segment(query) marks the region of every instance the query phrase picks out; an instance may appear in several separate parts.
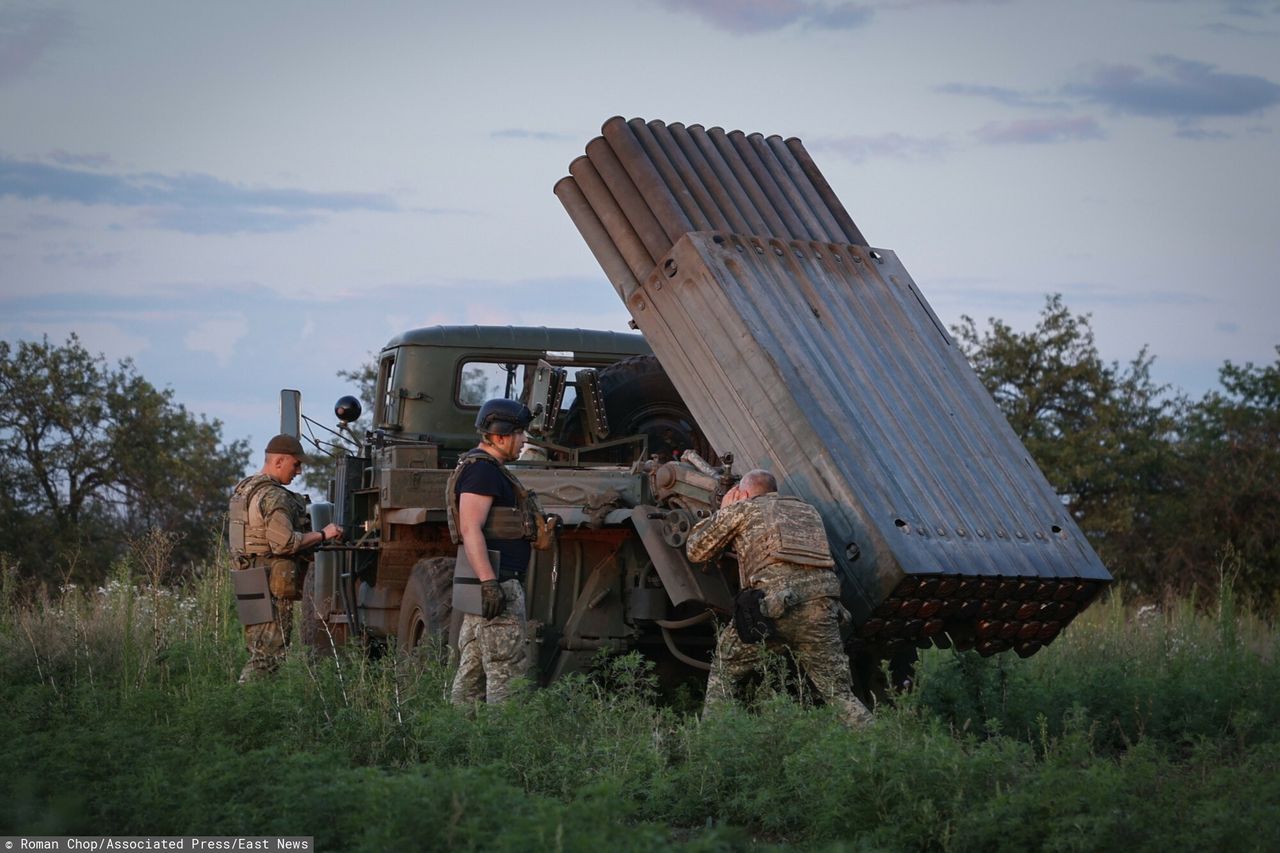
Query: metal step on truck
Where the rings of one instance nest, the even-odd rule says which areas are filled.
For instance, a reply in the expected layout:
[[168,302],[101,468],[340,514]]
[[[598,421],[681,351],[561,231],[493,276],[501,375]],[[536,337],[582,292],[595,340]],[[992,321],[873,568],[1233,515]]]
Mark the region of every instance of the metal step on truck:
[[[691,526],[714,510],[739,471],[761,466],[775,473],[781,493],[798,495],[819,508],[855,628],[846,642],[864,696],[878,663],[931,645],[1028,656],[1055,639],[1112,579],[894,253],[868,244],[798,139],[614,117],[553,188],[642,333],[507,327],[437,327],[406,332],[387,343],[380,353],[371,427],[355,452],[338,452],[330,502],[313,508],[317,524],[332,518],[349,531],[346,543],[321,552],[304,591],[304,635],[311,642],[395,638],[403,649],[450,635],[453,555],[444,506],[445,483],[458,455],[476,444],[473,421],[481,402],[496,395],[524,401],[536,414],[526,455],[510,467],[562,523],[553,549],[536,553],[526,588],[533,654],[543,681],[589,666],[599,650],[640,650],[659,662],[663,677],[688,678],[708,669],[716,621],[728,615],[738,579],[732,556],[710,565],[691,565],[682,548]],[[297,430],[296,397],[290,397],[285,429]]]

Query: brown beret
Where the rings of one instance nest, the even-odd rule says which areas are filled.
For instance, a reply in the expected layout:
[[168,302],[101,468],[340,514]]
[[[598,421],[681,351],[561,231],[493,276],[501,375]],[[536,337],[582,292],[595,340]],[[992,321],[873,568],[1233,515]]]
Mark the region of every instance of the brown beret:
[[298,438],[285,434],[280,434],[273,437],[266,446],[266,454],[277,454],[290,455],[305,461],[306,457],[301,443]]

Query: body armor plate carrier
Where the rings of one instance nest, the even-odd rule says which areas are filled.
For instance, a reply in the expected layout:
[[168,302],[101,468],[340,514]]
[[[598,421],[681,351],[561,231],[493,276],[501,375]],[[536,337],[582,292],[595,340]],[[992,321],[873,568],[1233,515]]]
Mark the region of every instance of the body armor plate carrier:
[[[483,450],[474,449],[462,455],[446,483],[446,505],[449,531],[453,543],[461,544],[461,536],[458,521],[458,509],[457,482],[467,465],[482,463],[493,464],[511,484],[516,495],[516,507],[491,506],[483,528],[486,539],[527,539],[535,543],[535,548],[543,544],[540,535],[546,525],[545,519],[535,493],[525,488],[506,466]],[[551,544],[547,542],[540,550],[545,550]]]

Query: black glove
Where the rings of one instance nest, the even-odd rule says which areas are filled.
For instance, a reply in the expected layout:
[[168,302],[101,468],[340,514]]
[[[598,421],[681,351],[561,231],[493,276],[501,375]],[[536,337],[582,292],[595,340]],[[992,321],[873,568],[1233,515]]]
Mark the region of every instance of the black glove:
[[494,579],[481,582],[482,615],[486,619],[491,619],[501,614],[505,605],[504,595],[498,580]]
[[778,635],[777,626],[774,620],[764,616],[761,605],[765,594],[761,589],[748,588],[739,592],[735,599],[735,607],[733,615],[733,623],[740,639],[745,643],[758,643]]

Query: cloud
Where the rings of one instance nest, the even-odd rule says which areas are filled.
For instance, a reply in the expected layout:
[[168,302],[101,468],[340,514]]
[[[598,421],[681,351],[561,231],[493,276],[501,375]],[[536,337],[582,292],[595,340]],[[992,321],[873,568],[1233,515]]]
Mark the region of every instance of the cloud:
[[[1119,115],[1174,119],[1178,138],[1205,140],[1230,138],[1228,133],[1198,129],[1197,124],[1204,119],[1259,114],[1280,103],[1280,85],[1256,75],[1226,73],[1209,64],[1166,55],[1153,58],[1154,71],[1127,64],[1103,64],[1084,69],[1084,79],[1061,86],[1056,94],[1025,92],[1001,86],[960,83],[947,84],[936,88],[939,93],[984,98],[1014,109],[1037,110],[1057,110],[1087,104],[1098,104]],[[1068,119],[987,124],[974,133],[981,141],[994,144],[1055,142],[1102,138],[1102,131],[1095,119],[1080,116]]]
[[44,231],[65,229],[71,225],[70,221],[62,217],[40,214],[29,214],[18,224],[26,231]]
[[991,122],[974,131],[974,136],[982,143],[992,145],[1019,144],[1043,144],[1102,139],[1104,135],[1095,119],[1085,116],[1064,118],[1028,119],[1007,122]]
[[1214,65],[1165,55],[1152,59],[1162,73],[1148,73],[1136,66],[1119,64],[1094,67],[1087,81],[1064,86],[1064,92],[1107,107],[1118,113],[1138,116],[1187,120],[1214,117],[1251,115],[1266,110],[1280,102],[1280,85],[1260,76],[1219,72]]
[[1164,307],[1190,307],[1212,305],[1219,301],[1210,295],[1182,290],[1164,289],[1132,289],[1114,284],[1084,281],[1066,281],[1055,285],[1054,290],[1063,294],[1070,301],[1092,306],[1153,308],[1157,306]]
[[1232,134],[1221,131],[1215,131],[1207,130],[1191,125],[1180,126],[1174,134],[1179,138],[1198,141],[1228,140],[1232,138]]
[[18,78],[39,62],[48,50],[70,35],[73,28],[68,18],[61,11],[49,9],[21,9],[0,9],[0,86]]
[[508,128],[491,132],[490,137],[494,139],[510,139],[544,141],[565,141],[573,139],[571,135],[559,132],[539,131],[520,128]]
[[904,9],[935,6],[978,6],[1009,5],[1016,0],[881,0],[877,5],[887,8],[893,8]]
[[[1217,22],[1204,25],[1203,29],[1207,32],[1220,36],[1253,39],[1273,40],[1280,36],[1280,30],[1272,28],[1243,27],[1235,24],[1222,22]],[[1277,11],[1280,12],[1280,4],[1277,4]]]
[[935,159],[951,151],[952,145],[945,137],[909,137],[894,132],[877,136],[864,136],[854,135],[841,137],[813,138],[805,145],[814,151],[828,151],[855,163],[861,163],[871,159],[883,158],[904,160]]
[[1240,326],[1238,323],[1230,321],[1223,321],[1215,324],[1215,330],[1222,333],[1229,334],[1237,334],[1240,330]]
[[842,30],[859,28],[870,22],[873,14],[870,8],[852,3],[844,3],[830,6],[811,4],[811,11],[800,19],[805,28],[814,29]]
[[814,0],[657,0],[661,5],[676,12],[687,12],[697,15],[714,27],[734,34],[743,35],[779,30],[792,25],[799,25],[809,28],[840,30],[860,27],[869,22],[873,11],[867,6],[854,3],[825,3]]
[[101,354],[112,362],[135,357],[151,349],[152,343],[149,337],[131,331],[124,325],[108,321],[97,321],[78,318],[74,321],[44,320],[33,322],[29,318],[21,317],[11,318],[0,318],[0,337],[11,342],[21,340],[37,341],[47,336],[51,343],[61,344],[66,342],[72,334],[76,334],[87,351],[94,354]]
[[1265,18],[1269,15],[1280,15],[1280,4],[1273,0],[1211,0],[1207,3],[1203,0],[1148,0],[1148,2],[1159,5],[1195,4],[1199,6],[1219,6],[1223,13],[1239,18],[1259,20]]
[[191,329],[183,338],[183,342],[188,349],[195,352],[207,352],[212,354],[221,368],[227,368],[235,352],[238,342],[249,333],[249,322],[243,313],[231,315],[209,318]]
[[471,209],[446,207],[415,207],[406,209],[410,212],[431,216],[478,216],[482,214],[479,211]]
[[66,266],[92,270],[105,270],[114,267],[123,259],[124,255],[119,252],[94,252],[81,249],[73,249],[65,251],[50,252],[43,255],[41,259],[43,263],[53,266]]
[[1006,106],[1022,109],[1070,109],[1070,103],[1059,98],[1051,98],[1046,96],[1030,94],[999,86],[953,83],[936,87],[935,91],[940,93],[984,98]]
[[83,166],[91,168],[103,168],[111,165],[113,161],[109,155],[101,153],[89,154],[77,154],[60,149],[56,149],[49,153],[49,159],[62,165],[71,166]]
[[56,202],[142,208],[144,222],[157,228],[195,234],[288,231],[319,221],[323,213],[358,211],[393,211],[398,208],[389,196],[364,193],[318,192],[287,188],[247,187],[195,172],[170,175],[153,173],[111,174],[0,156],[0,197],[9,196],[28,200],[41,198]]
[[316,329],[315,317],[308,313],[302,325],[298,331],[298,336],[300,340],[305,342],[310,340],[314,336]]
[[240,233],[254,233],[258,234],[288,232],[318,222],[322,217],[314,213],[251,209],[247,208],[170,208],[166,209],[150,209],[142,211],[142,220],[151,227],[194,235],[222,235]]

